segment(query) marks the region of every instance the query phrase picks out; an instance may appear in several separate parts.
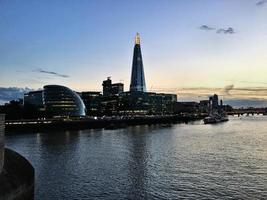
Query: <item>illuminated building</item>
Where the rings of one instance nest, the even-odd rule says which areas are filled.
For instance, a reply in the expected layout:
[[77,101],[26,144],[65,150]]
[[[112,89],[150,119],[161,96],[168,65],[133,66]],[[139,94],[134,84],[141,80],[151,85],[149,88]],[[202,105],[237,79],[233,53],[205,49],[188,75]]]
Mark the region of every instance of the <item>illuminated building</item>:
[[86,114],[89,115],[97,115],[99,114],[99,110],[102,96],[100,92],[86,91],[88,92],[82,92],[79,94],[83,101],[85,105],[86,109]]
[[70,89],[64,86],[56,85],[46,85],[45,87],[44,85],[43,97],[44,105],[47,115],[54,117],[72,117],[70,116],[76,117],[85,116],[85,106],[82,100],[78,94]]
[[113,96],[117,96],[124,91],[124,87],[123,83],[112,83],[112,81],[109,76],[106,81],[105,79],[102,84],[103,88],[103,95],[104,97]]
[[146,92],[146,87],[144,71],[142,58],[140,42],[140,36],[137,32],[137,34],[135,38],[135,43],[133,56],[132,67],[131,79],[130,88],[130,92],[137,92],[135,91],[142,92]]

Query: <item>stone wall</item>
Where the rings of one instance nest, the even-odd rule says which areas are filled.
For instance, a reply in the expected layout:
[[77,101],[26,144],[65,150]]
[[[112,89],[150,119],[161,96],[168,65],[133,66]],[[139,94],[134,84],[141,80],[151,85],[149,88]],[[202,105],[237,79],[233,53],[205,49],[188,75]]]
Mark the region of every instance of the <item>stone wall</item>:
[[0,175],[1,173],[3,168],[4,162],[4,122],[5,118],[4,118],[5,116],[0,114]]
[[5,151],[5,160],[2,174],[0,174],[0,200],[33,200],[34,198],[34,169],[28,160],[27,160],[22,156],[16,152],[12,150],[6,148]]
[[4,127],[5,129],[4,120],[5,122],[4,115],[0,115],[0,200],[34,200],[34,169],[30,162],[22,156],[16,152],[10,149],[4,148]]

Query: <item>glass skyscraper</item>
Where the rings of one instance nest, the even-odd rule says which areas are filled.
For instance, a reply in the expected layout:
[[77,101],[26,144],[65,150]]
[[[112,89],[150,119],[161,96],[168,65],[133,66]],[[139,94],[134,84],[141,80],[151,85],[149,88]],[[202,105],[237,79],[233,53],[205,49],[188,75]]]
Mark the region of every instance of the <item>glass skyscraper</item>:
[[131,79],[130,88],[130,92],[135,92],[137,91],[142,92],[146,92],[146,88],[144,71],[142,58],[140,42],[140,36],[137,32],[137,34],[135,38],[135,43],[133,56],[132,69]]

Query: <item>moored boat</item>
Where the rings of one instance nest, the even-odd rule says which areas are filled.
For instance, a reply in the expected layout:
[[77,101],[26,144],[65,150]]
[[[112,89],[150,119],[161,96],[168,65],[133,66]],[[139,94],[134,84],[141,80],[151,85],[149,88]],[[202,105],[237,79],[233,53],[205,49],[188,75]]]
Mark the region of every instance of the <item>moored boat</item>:
[[221,114],[215,113],[217,114],[210,114],[208,117],[204,118],[204,124],[214,124],[216,123],[225,122],[229,120],[227,115],[225,114]]

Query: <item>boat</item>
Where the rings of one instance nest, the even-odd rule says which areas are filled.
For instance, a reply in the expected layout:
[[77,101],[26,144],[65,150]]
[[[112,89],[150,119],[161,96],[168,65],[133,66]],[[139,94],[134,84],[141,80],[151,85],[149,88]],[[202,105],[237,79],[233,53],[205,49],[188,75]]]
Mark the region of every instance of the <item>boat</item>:
[[204,124],[215,124],[217,123],[229,121],[227,114],[223,113],[215,113],[211,114],[207,117],[204,118]]

